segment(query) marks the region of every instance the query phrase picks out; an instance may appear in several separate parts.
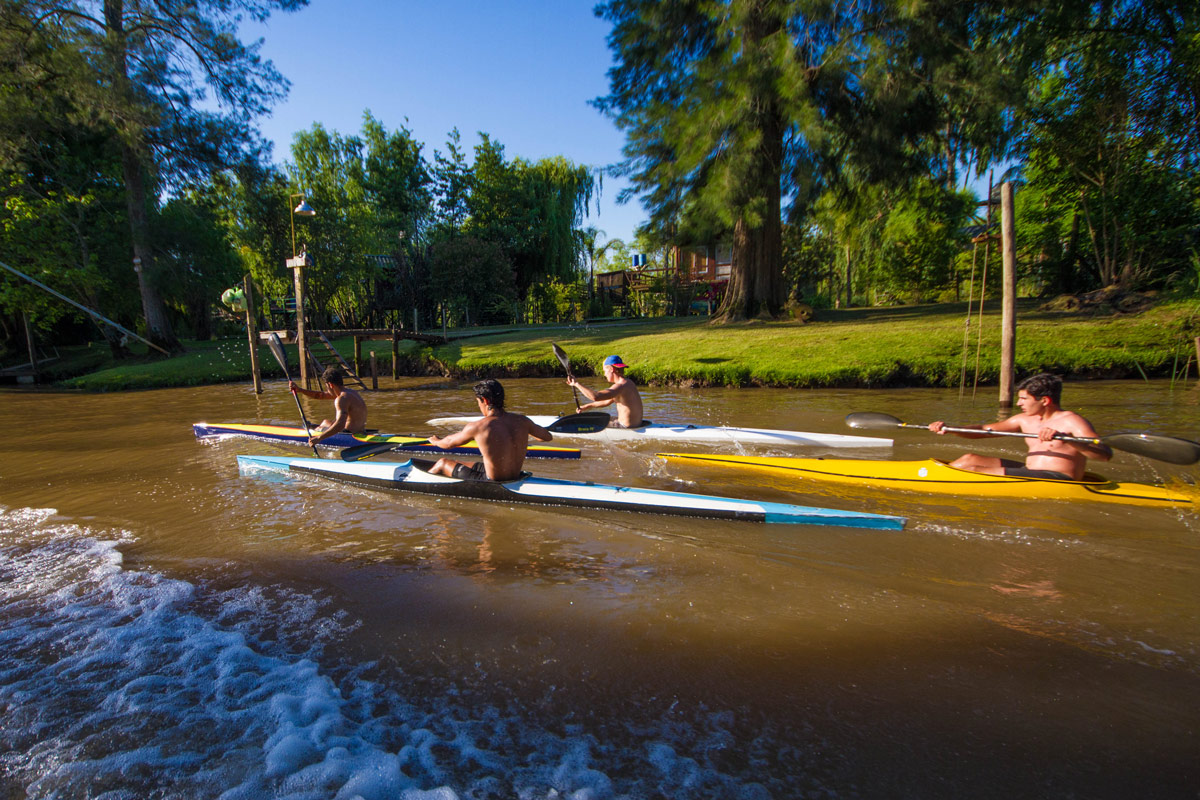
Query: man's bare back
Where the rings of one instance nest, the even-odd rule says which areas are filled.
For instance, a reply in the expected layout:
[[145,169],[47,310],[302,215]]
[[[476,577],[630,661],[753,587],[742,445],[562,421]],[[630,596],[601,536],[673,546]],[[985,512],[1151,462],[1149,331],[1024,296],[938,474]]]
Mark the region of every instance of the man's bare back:
[[[537,425],[525,416],[505,411],[503,407],[503,390],[498,381],[488,380],[476,385],[477,402],[484,417],[470,423],[458,432],[446,437],[431,436],[429,441],[444,450],[465,444],[474,439],[480,449],[483,465],[487,478],[497,481],[513,480],[521,475],[530,436],[544,443],[553,439],[551,432]],[[470,466],[449,458],[442,458],[431,468],[431,473],[457,477],[469,474]]]

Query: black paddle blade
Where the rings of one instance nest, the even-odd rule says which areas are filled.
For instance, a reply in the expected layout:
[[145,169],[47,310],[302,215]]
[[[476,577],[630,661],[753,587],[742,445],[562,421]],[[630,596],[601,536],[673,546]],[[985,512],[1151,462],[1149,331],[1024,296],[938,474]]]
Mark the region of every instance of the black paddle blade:
[[886,414],[875,412],[855,412],[847,415],[844,419],[845,424],[852,428],[874,430],[890,429],[904,427],[904,423],[896,417]]
[[267,342],[272,353],[276,360],[283,370],[285,375],[289,381],[291,380],[286,357],[281,341],[276,333],[272,332],[268,337]]
[[1174,464],[1193,464],[1200,460],[1200,443],[1184,439],[1153,434],[1130,432],[1124,432],[1102,437],[1101,441],[1115,449]]
[[552,349],[556,357],[565,370],[568,377],[573,377],[568,356],[556,343],[552,343]]
[[343,461],[352,462],[362,460],[371,456],[386,452],[419,446],[429,445],[429,439],[403,443],[387,442],[366,444],[344,448],[340,451],[339,456]]
[[589,411],[560,417],[547,427],[548,431],[561,433],[580,434],[594,433],[605,429],[611,422],[611,416],[605,412],[599,411]]

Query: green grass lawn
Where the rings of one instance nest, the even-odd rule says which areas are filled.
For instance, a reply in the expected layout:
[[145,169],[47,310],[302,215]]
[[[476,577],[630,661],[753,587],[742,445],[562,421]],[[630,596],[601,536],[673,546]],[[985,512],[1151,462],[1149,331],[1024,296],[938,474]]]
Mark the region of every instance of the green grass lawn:
[[[448,374],[465,380],[480,376],[554,376],[562,371],[549,346],[555,341],[567,352],[578,375],[599,374],[603,357],[616,352],[631,366],[627,374],[639,383],[701,385],[815,387],[865,387],[911,385],[958,386],[965,359],[967,381],[973,380],[977,355],[981,382],[995,382],[999,369],[1000,317],[998,309],[967,320],[965,303],[820,312],[814,322],[757,322],[712,326],[705,318],[665,318],[585,325],[506,328],[492,335],[473,336],[433,347],[407,342],[400,347],[404,371],[409,374]],[[1016,348],[1018,377],[1044,370],[1070,377],[1169,377],[1180,374],[1194,354],[1193,337],[1200,332],[1200,305],[1195,300],[1166,302],[1139,314],[1100,315],[1038,311],[1036,301],[1025,301],[1019,306]],[[186,342],[187,353],[170,359],[142,357],[124,362],[107,360],[95,370],[59,381],[57,386],[91,392],[205,384],[249,379],[251,369],[244,336],[209,342]],[[382,341],[363,344],[363,355],[374,348],[384,372],[390,371],[390,345]],[[267,347],[259,348],[259,359],[264,377],[283,377]],[[334,342],[347,361],[352,358],[353,339],[343,338]],[[106,350],[96,346],[88,357]]]

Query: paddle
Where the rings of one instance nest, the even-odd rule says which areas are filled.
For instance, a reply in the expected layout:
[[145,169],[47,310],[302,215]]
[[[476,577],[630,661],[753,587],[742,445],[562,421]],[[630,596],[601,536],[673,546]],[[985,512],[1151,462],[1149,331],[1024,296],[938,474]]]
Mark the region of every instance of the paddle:
[[[598,432],[606,427],[612,419],[606,412],[584,412],[559,418],[546,427],[550,432],[581,434]],[[431,440],[425,439],[401,444],[389,443],[370,443],[343,449],[340,453],[342,460],[351,462],[360,460],[384,452],[407,449],[428,445]]]
[[[283,370],[288,381],[291,382],[291,378],[287,363],[286,357],[281,341],[276,333],[271,332],[267,340],[269,347],[275,358]],[[294,398],[306,433],[311,434],[311,429],[304,413],[297,394],[293,393]],[[320,457],[314,444],[312,448],[315,457]]]
[[[1089,444],[1104,444],[1114,449],[1133,453],[1141,456],[1176,464],[1192,464],[1200,460],[1200,443],[1184,439],[1148,433],[1123,432],[1096,438],[1082,438],[1059,434],[1055,438],[1065,441]],[[875,412],[856,412],[845,416],[845,423],[852,428],[875,430],[898,428],[929,429],[926,425],[906,423],[893,416]],[[980,433],[992,436],[1009,436],[1027,438],[1037,438],[1037,434],[1021,432],[983,431],[973,428],[947,427],[942,430],[954,433]]]
[[[568,356],[556,343],[552,343],[552,349],[556,357],[564,368],[569,379],[573,379],[573,375],[571,370]],[[577,412],[581,411],[578,393],[573,385],[572,391]]]

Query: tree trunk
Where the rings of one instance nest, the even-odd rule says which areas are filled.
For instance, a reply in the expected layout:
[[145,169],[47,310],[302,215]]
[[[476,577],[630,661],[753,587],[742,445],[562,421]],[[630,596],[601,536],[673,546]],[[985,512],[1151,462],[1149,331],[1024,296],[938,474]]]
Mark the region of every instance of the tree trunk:
[[782,265],[781,191],[782,123],[777,113],[772,113],[763,130],[763,145],[759,148],[750,203],[758,213],[753,226],[744,212],[735,222],[730,282],[714,322],[729,322],[754,318],[775,318],[781,314],[786,299]]
[[[183,350],[169,323],[165,305],[153,281],[156,270],[150,242],[144,169],[137,147],[138,132],[136,122],[131,124],[134,129],[125,131],[122,147],[122,164],[134,262],[147,330],[146,338],[170,353]],[[125,36],[122,22],[123,0],[105,0],[104,7],[107,38],[113,65],[114,92],[118,94],[121,104],[133,107],[134,101],[129,86]]]

